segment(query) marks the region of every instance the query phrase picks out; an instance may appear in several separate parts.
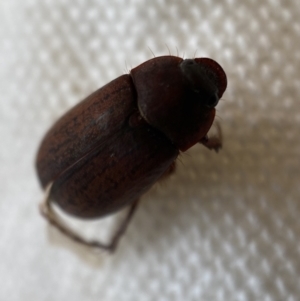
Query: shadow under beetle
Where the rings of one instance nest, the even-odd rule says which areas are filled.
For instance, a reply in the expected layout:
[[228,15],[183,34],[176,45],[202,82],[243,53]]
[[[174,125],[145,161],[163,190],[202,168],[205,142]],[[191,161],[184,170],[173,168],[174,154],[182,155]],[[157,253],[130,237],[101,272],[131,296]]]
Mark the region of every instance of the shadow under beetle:
[[[226,74],[218,63],[208,58],[183,59],[175,56],[163,56],[149,60],[135,68],[128,74],[119,77],[93,93],[74,107],[58,120],[44,137],[37,155],[36,166],[42,188],[47,189],[46,199],[40,210],[44,216],[61,231],[79,242],[111,251],[115,250],[118,242],[125,230],[137,206],[139,198],[158,180],[172,173],[175,169],[175,161],[180,151],[183,152],[199,142],[211,149],[218,150],[221,146],[221,139],[209,139],[207,134],[215,118],[215,107],[225,91],[227,84]],[[95,241],[87,241],[59,222],[50,204],[50,200],[54,202],[68,214],[81,218],[100,218],[129,206],[128,214],[108,244]]]

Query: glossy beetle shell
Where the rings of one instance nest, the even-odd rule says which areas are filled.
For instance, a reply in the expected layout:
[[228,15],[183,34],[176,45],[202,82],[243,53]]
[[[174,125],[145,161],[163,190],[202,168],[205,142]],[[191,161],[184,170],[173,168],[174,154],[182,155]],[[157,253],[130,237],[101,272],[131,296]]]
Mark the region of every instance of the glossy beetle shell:
[[44,188],[53,181],[50,198],[68,213],[81,218],[97,218],[115,212],[137,199],[155,183],[168,169],[177,157],[180,151],[185,151],[205,137],[214,120],[215,112],[214,107],[226,88],[226,76],[222,68],[213,60],[204,58],[186,60],[172,56],[164,56],[152,59],[133,69],[129,75],[122,75],[87,97],[58,120],[46,135],[41,144],[37,158],[37,169],[40,181]]

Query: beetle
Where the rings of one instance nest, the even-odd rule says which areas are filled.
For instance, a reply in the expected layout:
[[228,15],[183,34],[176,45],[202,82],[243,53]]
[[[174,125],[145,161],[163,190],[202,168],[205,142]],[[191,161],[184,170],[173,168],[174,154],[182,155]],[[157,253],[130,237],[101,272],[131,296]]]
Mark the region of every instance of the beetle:
[[[226,89],[227,83],[226,75],[220,64],[209,58],[184,59],[172,55],[153,58],[132,69],[130,73],[120,76],[93,93],[66,113],[55,123],[42,140],[36,159],[36,167],[41,186],[48,192],[41,210],[44,216],[61,231],[79,242],[111,251],[115,249],[129,222],[137,206],[139,198],[156,182],[174,171],[177,158],[180,152],[184,152],[197,143],[201,143],[210,149],[217,150],[221,147],[221,139],[209,139],[207,134],[214,120],[216,105]],[[87,241],[60,223],[51,207],[52,201],[65,212],[76,217],[86,219],[100,218],[116,212],[125,207],[129,207],[128,214],[109,243],[105,244],[97,241]]]

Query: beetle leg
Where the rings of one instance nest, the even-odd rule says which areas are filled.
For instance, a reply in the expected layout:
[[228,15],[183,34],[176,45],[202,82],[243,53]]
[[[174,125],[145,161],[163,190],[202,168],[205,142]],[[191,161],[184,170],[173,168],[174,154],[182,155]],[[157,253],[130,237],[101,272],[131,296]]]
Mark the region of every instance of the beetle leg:
[[126,216],[122,222],[121,222],[116,231],[112,237],[110,243],[105,246],[105,250],[106,249],[111,252],[113,252],[115,251],[120,239],[125,233],[130,222],[138,206],[139,200],[140,199],[137,199],[131,204],[129,208]]
[[220,124],[216,122],[215,124],[217,129],[217,134],[210,137],[209,137],[206,135],[203,137],[199,143],[203,144],[206,147],[211,150],[215,150],[217,153],[222,147],[223,141],[222,137],[222,133]]
[[49,223],[55,227],[61,232],[73,240],[79,243],[90,247],[103,249],[109,252],[114,252],[117,246],[120,239],[124,234],[135,211],[137,207],[139,200],[135,200],[130,207],[126,216],[122,222],[121,222],[116,231],[112,237],[109,243],[103,243],[99,241],[93,240],[87,240],[83,237],[79,235],[62,222],[53,209],[52,209],[49,198],[52,185],[51,183],[47,188],[46,191],[45,199],[40,206],[40,211],[42,215],[47,219]]

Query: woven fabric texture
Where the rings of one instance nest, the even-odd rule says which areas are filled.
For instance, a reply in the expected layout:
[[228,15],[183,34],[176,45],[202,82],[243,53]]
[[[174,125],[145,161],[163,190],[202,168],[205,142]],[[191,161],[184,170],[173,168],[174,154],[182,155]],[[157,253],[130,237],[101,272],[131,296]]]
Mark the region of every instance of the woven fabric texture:
[[[60,1],[13,0],[0,2],[0,142],[0,227],[1,231],[0,250],[0,300],[60,301],[65,300],[114,301],[181,300],[256,300],[265,301],[278,300],[295,301],[300,299],[300,184],[300,142],[299,138],[300,122],[300,7],[298,1],[239,1],[235,0],[215,1],[170,1],[162,0],[148,1],[136,0],[128,1],[64,0]],[[36,177],[34,162],[39,143],[46,131],[61,114],[95,90],[153,56],[152,51],[156,56],[169,54],[190,57],[210,57],[221,64],[228,76],[228,89],[218,107],[217,118],[223,129],[224,147],[218,155],[199,145],[180,156],[176,173],[146,194],[116,253],[112,256],[102,253],[97,253],[70,241],[45,223],[38,211],[38,203],[44,196]],[[118,220],[117,216],[105,220],[89,223],[80,222],[75,225],[88,234],[105,237]]]

